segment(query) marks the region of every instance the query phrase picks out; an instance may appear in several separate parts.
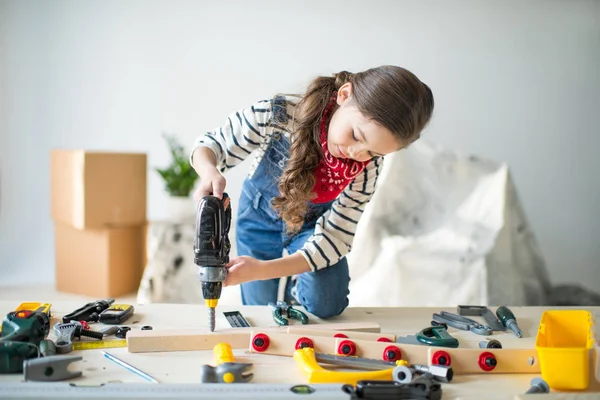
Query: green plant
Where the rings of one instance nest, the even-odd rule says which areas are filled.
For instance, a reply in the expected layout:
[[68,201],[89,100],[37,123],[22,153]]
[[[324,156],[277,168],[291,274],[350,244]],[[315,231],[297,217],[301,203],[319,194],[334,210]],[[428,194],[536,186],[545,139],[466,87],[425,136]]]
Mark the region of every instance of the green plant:
[[162,134],[168,145],[172,160],[168,167],[164,168],[155,168],[165,182],[165,187],[168,193],[172,196],[180,196],[182,197],[189,196],[195,185],[198,176],[196,172],[189,163],[189,158],[182,146],[174,135]]

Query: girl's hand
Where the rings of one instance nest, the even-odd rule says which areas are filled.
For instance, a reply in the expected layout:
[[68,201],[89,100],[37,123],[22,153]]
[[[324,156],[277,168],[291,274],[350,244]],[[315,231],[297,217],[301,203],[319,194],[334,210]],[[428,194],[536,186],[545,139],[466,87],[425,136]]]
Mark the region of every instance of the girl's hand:
[[220,199],[221,199],[226,185],[226,180],[216,167],[212,166],[207,166],[205,165],[198,174],[200,179],[200,183],[194,194],[194,199],[198,202],[204,197],[208,195],[213,195]]
[[260,272],[263,272],[264,261],[259,260],[249,256],[240,256],[231,258],[229,263],[225,266],[228,268],[228,274],[223,286],[229,286],[236,285],[250,281],[263,279]]

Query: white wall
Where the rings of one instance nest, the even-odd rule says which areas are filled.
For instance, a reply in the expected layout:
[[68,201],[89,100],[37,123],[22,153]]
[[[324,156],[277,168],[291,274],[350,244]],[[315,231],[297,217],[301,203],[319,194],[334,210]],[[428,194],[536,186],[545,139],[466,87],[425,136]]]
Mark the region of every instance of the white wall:
[[[593,289],[600,285],[599,161],[600,137],[600,2],[594,1],[354,1],[230,1],[226,2],[146,1],[36,1],[0,1],[0,283],[53,282],[53,228],[49,215],[49,149],[57,147],[146,151],[152,167],[165,164],[169,158],[160,134],[164,131],[177,133],[190,146],[198,133],[224,123],[227,113],[278,92],[298,91],[314,74],[327,74],[343,69],[354,71],[386,63],[399,64],[412,70],[432,87],[436,101],[435,117],[426,135],[454,149],[508,162],[512,169],[524,206],[536,232],[554,282],[579,282]],[[165,217],[166,196],[157,175],[149,170],[149,219]],[[243,166],[229,175],[229,192],[236,198],[245,171]]]

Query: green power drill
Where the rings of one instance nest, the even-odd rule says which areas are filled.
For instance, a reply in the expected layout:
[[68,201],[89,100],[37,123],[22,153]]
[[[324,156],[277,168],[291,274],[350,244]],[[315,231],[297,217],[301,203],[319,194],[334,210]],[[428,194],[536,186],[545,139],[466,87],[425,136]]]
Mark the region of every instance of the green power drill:
[[48,336],[50,329],[50,318],[48,314],[40,309],[34,311],[30,310],[21,310],[8,313],[2,323],[2,336],[0,339],[0,373],[15,373],[22,372],[23,368],[23,361],[33,358],[37,358],[40,354],[39,347],[40,343]]

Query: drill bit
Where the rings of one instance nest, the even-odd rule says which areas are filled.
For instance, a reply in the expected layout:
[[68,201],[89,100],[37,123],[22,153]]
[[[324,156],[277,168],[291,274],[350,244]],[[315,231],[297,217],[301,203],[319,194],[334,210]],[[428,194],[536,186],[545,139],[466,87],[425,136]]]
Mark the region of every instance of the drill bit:
[[211,332],[214,332],[215,328],[215,309],[214,307],[210,307],[208,308],[209,322],[209,327]]

